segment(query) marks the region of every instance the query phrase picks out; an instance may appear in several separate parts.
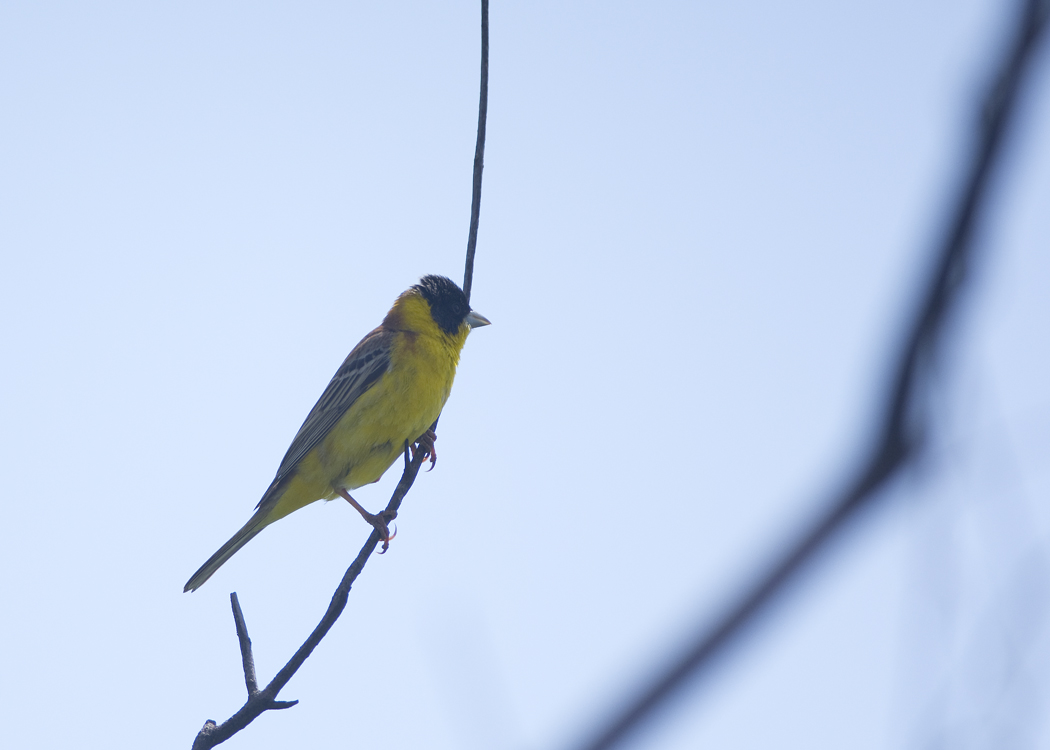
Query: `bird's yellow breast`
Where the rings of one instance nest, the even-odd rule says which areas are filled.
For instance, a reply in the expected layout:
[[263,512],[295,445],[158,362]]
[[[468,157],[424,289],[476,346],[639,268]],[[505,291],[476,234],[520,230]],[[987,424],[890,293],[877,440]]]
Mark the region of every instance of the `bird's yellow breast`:
[[433,320],[427,302],[417,294],[406,294],[397,300],[381,326],[390,340],[390,363],[386,372],[354,402],[316,448],[302,458],[270,517],[275,520],[319,499],[334,500],[340,487],[349,490],[377,481],[403,452],[406,442],[414,442],[436,421],[450,394],[461,350],[470,328],[465,322],[455,334],[446,334]]
[[340,487],[352,489],[377,481],[403,451],[406,441],[412,442],[426,431],[438,417],[451,392],[459,351],[452,351],[438,338],[413,332],[401,332],[393,339],[390,367],[377,383],[360,397],[336,425],[318,448],[318,456],[333,489]]

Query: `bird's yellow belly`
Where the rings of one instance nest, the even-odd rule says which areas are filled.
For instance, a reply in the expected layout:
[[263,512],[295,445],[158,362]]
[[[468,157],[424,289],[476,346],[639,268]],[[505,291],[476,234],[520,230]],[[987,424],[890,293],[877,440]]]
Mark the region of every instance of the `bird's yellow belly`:
[[380,389],[372,389],[360,399],[366,402],[344,416],[321,445],[318,455],[332,488],[353,489],[377,481],[403,452],[406,441],[413,441],[425,432],[439,416],[448,394],[447,389],[422,393],[410,383],[391,382],[389,387],[395,393],[388,395],[374,392]]
[[412,442],[424,433],[438,417],[450,393],[455,372],[455,359],[440,351],[430,351],[429,341],[409,341],[412,356],[397,357],[405,352],[393,352],[394,363],[375,385],[360,396],[318,446],[302,459],[282,496],[277,503],[272,516],[275,520],[320,499],[331,500],[338,496],[337,488],[351,490],[377,481],[403,452],[406,441]]
[[336,425],[315,452],[317,467],[300,466],[300,473],[319,473],[328,485],[326,499],[334,497],[336,488],[353,489],[377,481],[403,452],[406,441],[413,441],[425,432],[439,416],[451,390],[454,371],[449,368],[435,374],[436,366],[425,358],[414,357],[386,373],[374,387],[365,392]]

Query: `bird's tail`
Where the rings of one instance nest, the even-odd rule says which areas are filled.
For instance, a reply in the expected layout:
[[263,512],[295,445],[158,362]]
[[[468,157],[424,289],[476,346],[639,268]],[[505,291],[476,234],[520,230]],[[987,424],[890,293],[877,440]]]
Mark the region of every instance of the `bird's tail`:
[[201,586],[235,553],[275,519],[267,517],[270,508],[260,508],[241,529],[201,566],[185,585],[184,592],[194,591]]

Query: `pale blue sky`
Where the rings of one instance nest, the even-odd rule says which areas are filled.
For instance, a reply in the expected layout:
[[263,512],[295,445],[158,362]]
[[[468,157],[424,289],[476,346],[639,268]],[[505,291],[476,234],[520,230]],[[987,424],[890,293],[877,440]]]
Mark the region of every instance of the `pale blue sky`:
[[[790,3],[492,3],[489,142],[473,305],[494,324],[471,335],[440,429],[438,468],[421,476],[404,504],[390,554],[370,560],[339,623],[281,696],[301,705],[260,718],[226,748],[369,747],[475,750],[562,748],[590,728],[812,515],[857,457],[862,432],[956,182],[990,59],[1002,47],[1006,4],[979,0],[852,4],[809,0]],[[186,578],[248,518],[300,423],[349,349],[380,320],[397,294],[427,272],[462,278],[476,121],[478,57],[477,3],[4,3],[0,8],[0,237],[5,294],[0,299],[0,446],[8,516],[1,527],[0,710],[11,747],[187,747],[206,718],[225,720],[245,699],[227,595],[238,591],[266,682],[311,630],[369,529],[344,503],[311,506],[263,532],[193,596],[181,593]],[[1006,747],[1001,729],[1049,714],[1045,680],[1001,698],[987,723],[968,708],[989,678],[969,646],[1000,591],[1017,592],[1017,563],[1046,540],[1050,411],[1046,324],[1050,317],[1050,61],[1043,55],[982,236],[986,253],[953,349],[931,463],[897,487],[897,499],[859,524],[702,685],[686,694],[639,748],[920,748],[948,736],[956,747]],[[1032,623],[1023,662],[1043,675],[1050,663],[1042,616],[1025,610],[1007,623]],[[386,503],[398,472],[356,496],[372,510]],[[1050,729],[1032,721],[1022,747],[1050,747]],[[1038,576],[1020,599],[1035,607],[1050,590]]]

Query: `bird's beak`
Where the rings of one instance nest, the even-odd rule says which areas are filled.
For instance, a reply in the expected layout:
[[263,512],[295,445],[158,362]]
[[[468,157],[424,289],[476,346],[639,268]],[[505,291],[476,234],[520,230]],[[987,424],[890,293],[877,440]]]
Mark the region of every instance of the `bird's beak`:
[[474,311],[470,311],[466,317],[465,320],[472,329],[492,324],[489,320],[482,315]]

